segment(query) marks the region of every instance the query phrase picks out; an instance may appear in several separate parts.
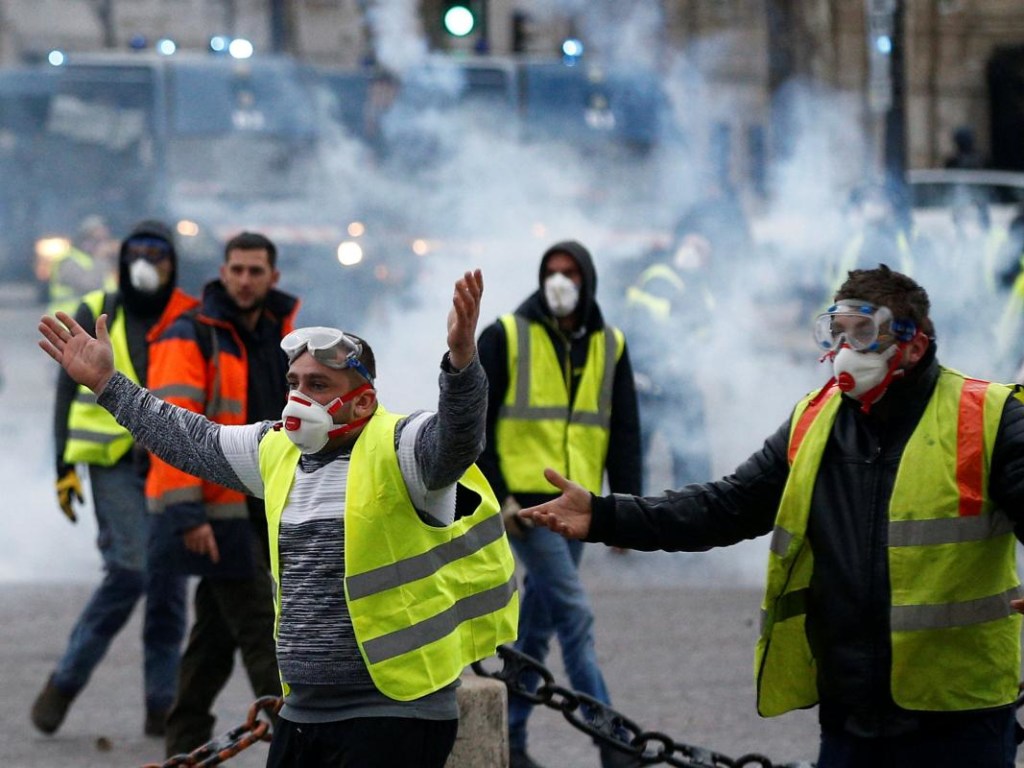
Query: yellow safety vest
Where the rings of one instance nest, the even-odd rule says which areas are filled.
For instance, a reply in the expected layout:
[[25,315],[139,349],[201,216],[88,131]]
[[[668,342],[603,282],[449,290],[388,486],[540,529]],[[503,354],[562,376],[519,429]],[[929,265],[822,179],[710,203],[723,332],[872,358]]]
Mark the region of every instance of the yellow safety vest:
[[[64,453],[64,461],[69,464],[79,462],[104,466],[113,466],[132,448],[134,440],[128,430],[121,426],[108,411],[98,404],[96,395],[85,386],[79,384],[68,414],[68,438]],[[132,364],[128,346],[124,308],[119,305],[116,314],[108,326],[114,357],[115,368],[138,385],[140,380]],[[95,318],[102,314],[106,293],[100,289],[86,295],[81,302],[89,306]]]
[[543,478],[543,468],[550,467],[594,493],[600,493],[609,443],[613,383],[615,367],[623,351],[625,342],[622,332],[610,326],[590,335],[587,359],[573,403],[569,403],[569,360],[560,361],[543,325],[515,315],[506,315],[499,319],[506,329],[509,385],[496,425],[496,448],[502,472],[511,493],[553,493],[555,489]]
[[[416,699],[438,690],[455,680],[469,663],[491,656],[499,645],[516,639],[519,601],[515,580],[514,562],[493,492],[479,469],[473,464],[459,480],[460,492],[479,500],[474,512],[445,527],[430,526],[419,518],[409,497],[394,447],[395,429],[400,417],[379,407],[358,438],[352,453],[345,496],[345,594],[357,643],[375,686],[385,695],[400,702]],[[270,431],[261,441],[259,451],[260,471],[264,481],[272,573],[276,583],[275,610],[280,621],[280,580],[278,538],[281,519],[301,454],[284,432]]]
[[92,271],[95,267],[94,257],[70,245],[68,250],[63,253],[52,261],[48,289],[49,302],[47,312],[52,315],[61,310],[72,316],[82,299],[77,290],[63,281],[61,275],[63,262],[69,259],[74,260],[84,271]]
[[635,285],[628,286],[626,294],[626,302],[628,307],[639,307],[645,309],[651,317],[660,322],[668,321],[671,313],[672,303],[670,299],[651,294],[646,290],[649,283],[655,280],[665,280],[680,296],[686,291],[686,283],[673,269],[663,264],[655,264],[642,271]]
[[[1021,594],[1015,567],[1015,540],[1011,520],[988,499],[988,470],[1003,407],[1012,390],[1006,386],[967,378],[952,370],[942,369],[934,392],[901,457],[888,512],[888,545],[892,658],[891,683],[893,701],[904,709],[924,711],[962,711],[1007,705],[1015,700],[1020,662],[1021,616],[1011,610],[1008,602]],[[783,493],[770,548],[766,592],[762,608],[762,630],[755,657],[758,712],[766,717],[817,704],[816,665],[805,632],[806,597],[813,570],[813,555],[806,534],[811,498],[823,453],[841,401],[837,388],[821,398],[809,396],[796,407],[791,423],[789,447],[790,474]]]

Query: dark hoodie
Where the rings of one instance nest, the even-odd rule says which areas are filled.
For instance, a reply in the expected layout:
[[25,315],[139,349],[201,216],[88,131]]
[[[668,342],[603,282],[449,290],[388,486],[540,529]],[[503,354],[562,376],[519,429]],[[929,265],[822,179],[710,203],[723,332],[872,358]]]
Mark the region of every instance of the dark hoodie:
[[[121,243],[119,258],[119,289],[109,295],[104,304],[104,310],[112,320],[119,306],[123,306],[125,311],[127,341],[132,364],[144,387],[148,368],[148,351],[147,334],[161,317],[176,288],[178,259],[172,230],[161,222],[153,220],[145,220],[138,223]],[[169,282],[153,294],[141,293],[131,285],[127,255],[127,244],[134,237],[157,238],[166,241],[170,247],[173,268]],[[58,474],[63,463],[63,455],[68,433],[67,424],[69,411],[78,385],[64,372],[59,371],[55,400],[55,420],[54,424],[55,444]],[[91,334],[95,335],[96,319],[87,305],[82,302],[75,314],[76,321]]]
[[[580,375],[585,364],[591,335],[606,326],[596,299],[597,277],[591,253],[577,241],[564,241],[553,245],[543,254],[538,273],[538,289],[519,305],[514,314],[543,325],[560,357],[568,353],[573,370],[570,397],[575,398]],[[639,421],[633,375],[627,347],[616,365],[613,385],[609,448],[606,463],[609,486],[612,493],[640,494],[642,485],[642,469]],[[509,385],[506,332],[500,321],[496,321],[481,333],[478,343],[478,354],[488,378],[487,444],[477,463],[487,477],[500,503],[508,496],[508,488],[501,471],[496,449],[496,422]],[[569,337],[561,331],[547,304],[543,290],[544,266],[554,253],[566,253],[575,260],[582,274],[582,282],[577,310],[578,324]],[[517,494],[517,500],[524,508],[553,498],[558,494]]]

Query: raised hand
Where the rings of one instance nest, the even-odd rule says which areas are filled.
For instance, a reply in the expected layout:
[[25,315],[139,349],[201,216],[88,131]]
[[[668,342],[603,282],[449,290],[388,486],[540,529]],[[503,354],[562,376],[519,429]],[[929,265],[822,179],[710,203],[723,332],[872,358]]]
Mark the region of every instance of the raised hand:
[[523,509],[519,512],[519,516],[538,525],[542,525],[569,539],[580,539],[585,537],[589,531],[592,513],[591,504],[591,494],[580,485],[563,477],[553,469],[548,468],[544,470],[545,479],[563,492],[558,498],[537,506]]
[[38,328],[43,337],[39,342],[40,348],[61,365],[72,379],[99,394],[115,372],[112,347],[107,329],[107,317],[104,313],[97,319],[95,339],[70,316],[63,312],[57,312],[55,316],[42,316]]
[[447,318],[449,358],[451,365],[457,369],[462,369],[472,361],[476,348],[475,339],[483,287],[483,279],[481,270],[477,269],[471,272],[467,271],[455,284],[452,308]]

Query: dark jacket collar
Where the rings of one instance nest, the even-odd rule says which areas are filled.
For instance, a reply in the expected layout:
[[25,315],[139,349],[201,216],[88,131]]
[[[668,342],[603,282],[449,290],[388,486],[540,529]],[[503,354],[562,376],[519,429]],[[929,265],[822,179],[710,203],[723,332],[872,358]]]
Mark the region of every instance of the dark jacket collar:
[[[238,327],[236,322],[238,311],[237,306],[227,293],[226,288],[218,278],[204,285],[201,314],[214,320],[229,323]],[[263,314],[274,320],[282,321],[297,310],[299,301],[296,297],[276,289],[271,289],[267,296],[263,306]]]

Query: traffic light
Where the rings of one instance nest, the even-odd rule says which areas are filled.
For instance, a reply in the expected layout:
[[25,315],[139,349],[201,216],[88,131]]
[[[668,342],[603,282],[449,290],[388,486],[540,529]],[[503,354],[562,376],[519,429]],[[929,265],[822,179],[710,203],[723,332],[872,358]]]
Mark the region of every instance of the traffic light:
[[473,3],[468,0],[460,2],[446,2],[443,6],[442,24],[446,33],[457,38],[463,38],[473,33],[477,26],[478,22],[477,14]]

